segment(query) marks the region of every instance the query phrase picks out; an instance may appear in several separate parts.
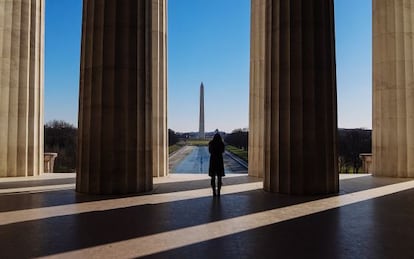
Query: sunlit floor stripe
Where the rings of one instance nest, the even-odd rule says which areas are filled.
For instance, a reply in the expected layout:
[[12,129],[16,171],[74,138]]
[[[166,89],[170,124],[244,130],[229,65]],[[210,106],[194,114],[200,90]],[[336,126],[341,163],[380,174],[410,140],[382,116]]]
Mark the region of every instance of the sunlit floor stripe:
[[18,182],[35,181],[53,180],[58,179],[75,179],[77,174],[73,173],[45,173],[39,176],[19,177],[12,177],[0,178],[0,183]]
[[161,233],[113,243],[73,251],[49,256],[52,258],[96,258],[100,257],[111,258],[128,258],[144,256],[170,250],[205,241],[254,229],[316,213],[383,196],[414,188],[414,181],[410,181],[353,193],[314,201],[286,207],[229,219],[211,223]]
[[[0,194],[10,194],[34,192],[42,192],[53,191],[57,189],[74,189],[76,184],[61,184],[59,185],[41,185],[28,187],[6,188],[0,189]],[[197,181],[204,180],[210,180],[211,178],[206,174],[201,175],[199,174],[174,174],[166,177],[154,178],[154,187],[157,188],[157,184],[173,183],[182,182],[182,183],[187,182]],[[38,181],[45,180],[68,179],[73,179],[75,181],[74,173],[72,177],[64,177],[60,176],[56,177],[49,177],[47,178],[42,176],[38,178],[15,178],[11,179],[5,178],[0,178],[0,183],[8,183],[12,182],[16,183],[24,181]],[[245,174],[229,174],[224,181],[224,184],[228,178],[237,177],[249,177]]]
[[24,187],[14,188],[0,189],[0,195],[9,194],[23,193],[34,192],[41,192],[58,190],[67,189],[71,189],[75,188],[75,184],[62,184],[58,185],[46,185],[40,186]]
[[[195,181],[208,180],[208,182],[211,178],[207,175],[209,174],[190,174],[174,173],[164,177],[155,177],[153,178],[154,184],[172,183],[181,182],[190,182]],[[246,173],[242,174],[227,174],[223,180],[224,184],[226,182],[228,178],[238,177],[242,177],[247,178],[249,177]],[[257,179],[259,178],[254,177],[250,177],[253,178]]]
[[[0,213],[0,225],[15,223],[33,220],[38,220],[52,217],[70,215],[98,211],[102,211],[136,206],[148,204],[157,204],[185,200],[211,196],[211,189],[209,188],[194,190],[159,194],[147,195],[123,198],[114,199],[81,203],[48,207],[30,209],[15,211],[4,212]],[[254,190],[260,189],[264,186],[260,181],[252,183],[224,186],[222,190],[222,194],[231,194]]]

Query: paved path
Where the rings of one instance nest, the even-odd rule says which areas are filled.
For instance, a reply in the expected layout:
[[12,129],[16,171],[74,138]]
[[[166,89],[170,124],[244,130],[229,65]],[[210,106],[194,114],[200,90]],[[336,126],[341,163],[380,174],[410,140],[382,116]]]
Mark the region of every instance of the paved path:
[[[177,156],[173,156],[173,163],[170,163],[170,171],[173,173],[189,173],[206,174],[208,173],[209,163],[210,156],[208,151],[208,147],[202,146],[204,147],[191,147],[191,151],[188,153],[189,148],[184,147],[183,153],[179,154],[180,160],[181,161],[177,161]],[[247,173],[247,168],[242,165],[233,159],[226,152],[223,157],[224,161],[225,171],[226,174],[239,173]]]
[[171,169],[175,167],[177,164],[191,153],[195,147],[196,146],[184,146],[169,156],[169,168],[171,173]]

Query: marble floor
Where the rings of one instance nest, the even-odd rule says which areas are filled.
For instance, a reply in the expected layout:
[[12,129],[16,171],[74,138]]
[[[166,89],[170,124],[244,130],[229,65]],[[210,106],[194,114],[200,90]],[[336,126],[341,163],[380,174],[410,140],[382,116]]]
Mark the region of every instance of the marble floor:
[[168,177],[154,179],[154,190],[150,193],[140,195],[104,196],[78,194],[74,190],[75,175],[71,174],[52,174],[30,179],[10,178],[0,180],[0,258],[28,258],[39,257],[70,258],[134,258],[138,257],[159,258],[395,258],[414,258],[414,179],[375,178],[369,175],[341,175],[339,195],[305,196],[289,196],[263,192],[260,179],[249,177],[245,174],[235,174],[224,178],[224,185],[221,198],[212,198],[208,176],[197,174],[173,174]]

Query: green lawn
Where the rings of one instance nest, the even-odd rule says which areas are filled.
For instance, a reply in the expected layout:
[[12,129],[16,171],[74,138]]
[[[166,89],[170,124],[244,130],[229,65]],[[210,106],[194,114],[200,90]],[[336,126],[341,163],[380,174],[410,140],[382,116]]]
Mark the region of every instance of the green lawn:
[[[339,173],[341,173],[345,174],[345,173],[349,174],[353,174],[354,172],[354,167],[350,166],[347,168],[343,167],[339,169]],[[359,168],[357,173],[360,174],[364,174],[368,172],[363,171],[363,168],[361,167]]]
[[195,146],[207,146],[210,140],[188,140],[186,144],[188,145]]
[[181,141],[174,145],[168,147],[169,149],[169,154],[170,154],[178,150],[184,146],[208,146],[208,144],[210,140],[199,140],[195,139],[193,140]]
[[236,147],[229,145],[227,145],[225,149],[238,157],[242,159],[246,162],[248,162],[248,151],[240,149]]
[[172,153],[177,151],[178,150],[184,146],[180,144],[174,144],[176,145],[169,146],[168,149],[169,154],[173,154]]

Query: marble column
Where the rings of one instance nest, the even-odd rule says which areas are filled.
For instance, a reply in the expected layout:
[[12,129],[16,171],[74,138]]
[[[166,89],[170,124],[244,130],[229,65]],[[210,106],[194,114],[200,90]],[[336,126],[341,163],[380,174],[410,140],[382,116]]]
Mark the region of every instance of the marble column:
[[0,177],[25,176],[34,176],[43,173],[43,93],[44,15],[44,0],[0,0],[0,7]]
[[264,154],[264,189],[268,191],[290,194],[307,194],[330,193],[338,192],[337,149],[336,151],[337,135],[336,71],[335,58],[334,25],[334,11],[333,0],[266,0],[266,7],[265,55],[264,132],[265,145]]
[[414,177],[414,69],[414,43],[413,39],[414,31],[414,0],[373,0],[373,151],[373,174],[377,176],[400,177]]
[[251,0],[251,18],[250,71],[249,111],[249,141],[248,172],[250,176],[260,177],[264,177],[264,90],[265,68],[265,26],[266,0]]
[[153,163],[153,134],[154,127],[152,85],[152,19],[151,15],[152,5],[151,0],[83,0],[83,17],[80,88],[77,181],[76,188],[78,192],[105,194],[144,192],[152,189]]
[[167,122],[167,25],[167,0],[152,0],[152,65],[153,105],[153,176],[158,177],[168,176],[168,145]]

